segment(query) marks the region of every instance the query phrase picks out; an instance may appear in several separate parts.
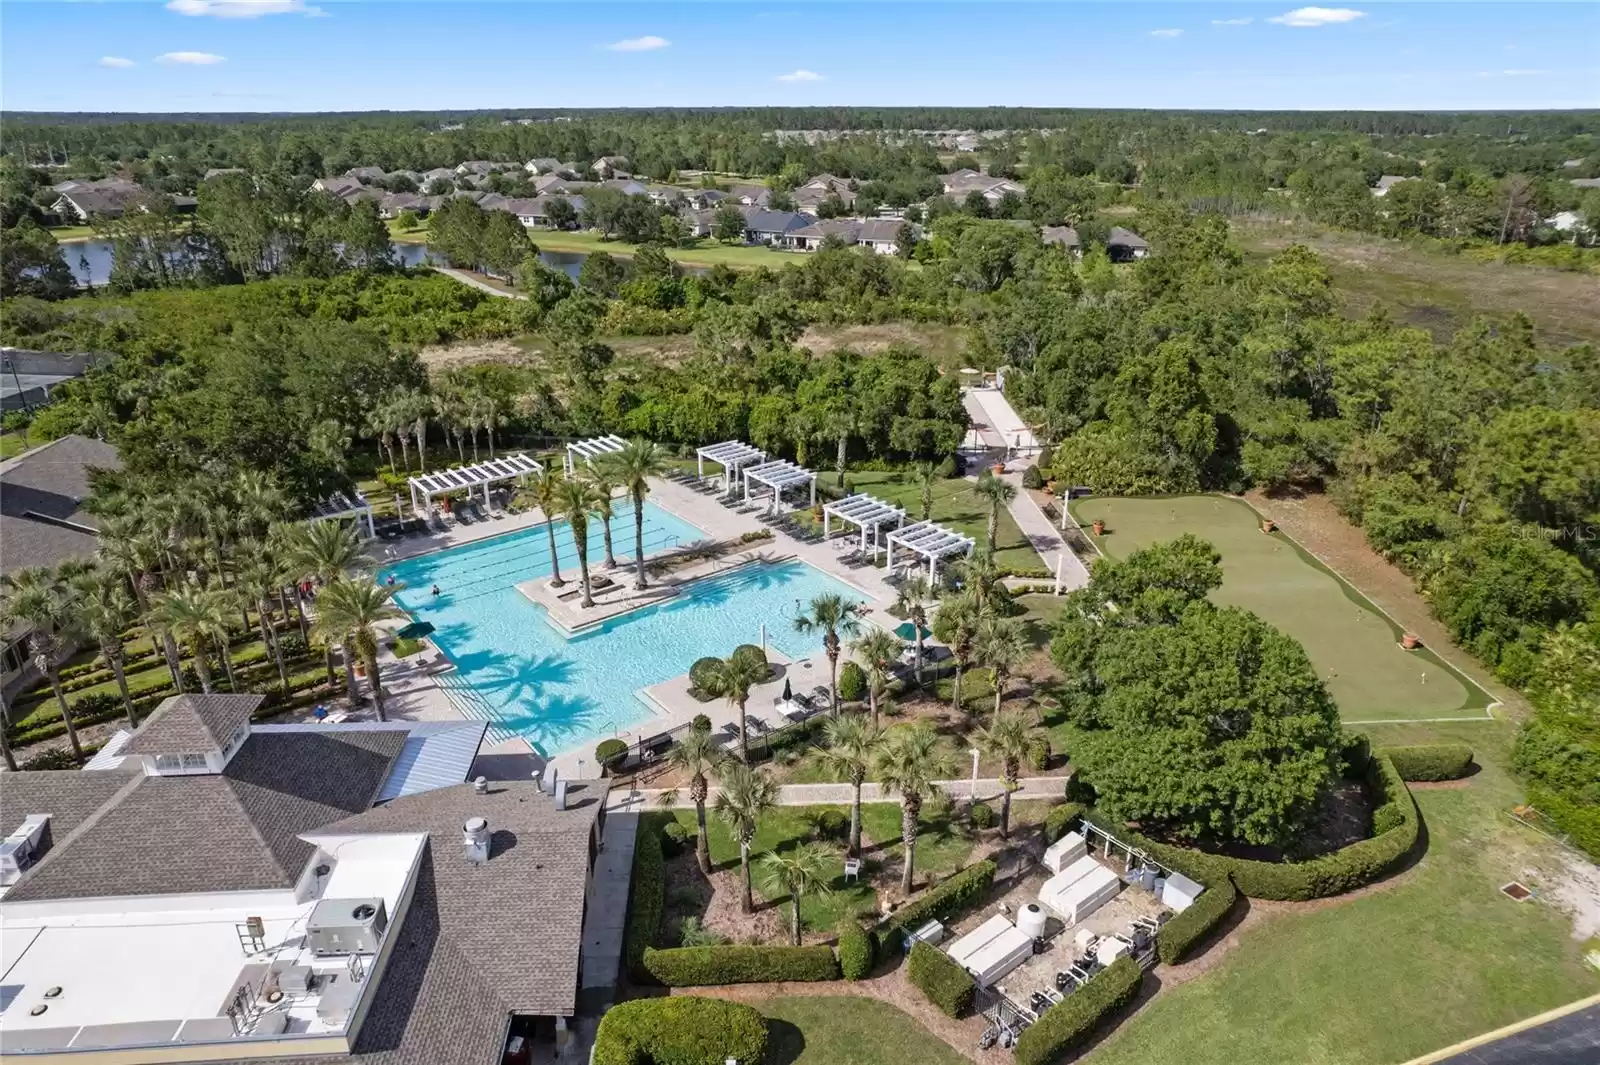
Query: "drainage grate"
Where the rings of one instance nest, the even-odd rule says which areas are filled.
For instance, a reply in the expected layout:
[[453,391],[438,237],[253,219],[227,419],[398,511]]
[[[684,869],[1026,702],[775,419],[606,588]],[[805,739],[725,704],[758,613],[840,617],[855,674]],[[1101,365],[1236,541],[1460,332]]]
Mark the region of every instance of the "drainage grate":
[[1514,881],[1501,886],[1499,890],[1510,899],[1517,901],[1525,901],[1533,897],[1534,892],[1524,884]]

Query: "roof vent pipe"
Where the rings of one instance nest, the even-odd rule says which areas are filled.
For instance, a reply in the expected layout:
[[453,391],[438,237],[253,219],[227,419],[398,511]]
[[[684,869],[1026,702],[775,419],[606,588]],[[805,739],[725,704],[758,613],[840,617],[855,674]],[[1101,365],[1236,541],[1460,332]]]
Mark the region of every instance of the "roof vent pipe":
[[555,809],[558,811],[565,811],[567,804],[567,798],[568,784],[565,780],[556,782],[554,793],[555,803]]
[[485,776],[480,775],[473,780],[473,788],[476,794],[481,795],[487,794],[488,788],[488,782]]
[[560,783],[558,771],[554,764],[547,767],[542,779],[542,789],[548,794],[554,796],[557,792]]
[[478,865],[487,862],[489,857],[490,837],[487,819],[481,817],[473,817],[464,822],[463,848],[465,860],[470,864]]

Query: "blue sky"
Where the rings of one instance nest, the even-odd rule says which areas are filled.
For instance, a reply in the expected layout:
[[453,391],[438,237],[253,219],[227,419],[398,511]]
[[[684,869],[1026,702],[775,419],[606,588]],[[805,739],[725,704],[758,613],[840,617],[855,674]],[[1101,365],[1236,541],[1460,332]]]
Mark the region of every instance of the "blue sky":
[[688,105],[1005,105],[1180,108],[1408,109],[1600,107],[1600,3],[1385,3],[1321,0],[1328,7],[1201,0],[1190,3],[809,3],[713,2],[633,4],[572,0],[558,4],[351,0],[174,0],[158,2],[7,0],[0,6],[0,106],[7,110],[174,111],[270,111]]

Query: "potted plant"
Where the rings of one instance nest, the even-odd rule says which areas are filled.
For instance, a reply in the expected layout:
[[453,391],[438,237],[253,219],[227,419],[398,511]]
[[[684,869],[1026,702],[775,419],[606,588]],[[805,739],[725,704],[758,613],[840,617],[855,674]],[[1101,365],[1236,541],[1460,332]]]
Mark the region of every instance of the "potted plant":
[[1105,530],[1105,522],[1101,519],[1095,519],[1092,523],[1092,527],[1094,535],[1099,536],[1103,535]]
[[1275,521],[1269,518],[1263,518],[1261,521],[1261,532],[1270,534],[1275,531],[1276,526]]
[[1403,648],[1407,650],[1413,650],[1417,648],[1421,645],[1420,639],[1416,634],[1407,632],[1402,637],[1401,643]]

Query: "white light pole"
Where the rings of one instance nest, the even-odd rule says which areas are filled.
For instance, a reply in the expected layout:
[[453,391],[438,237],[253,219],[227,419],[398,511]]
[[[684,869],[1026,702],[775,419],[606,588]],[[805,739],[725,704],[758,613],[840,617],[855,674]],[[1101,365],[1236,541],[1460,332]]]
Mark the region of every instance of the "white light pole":
[[977,800],[976,793],[979,767],[980,751],[977,747],[972,747],[969,752],[972,758],[972,773],[970,791],[970,803],[975,804]]

